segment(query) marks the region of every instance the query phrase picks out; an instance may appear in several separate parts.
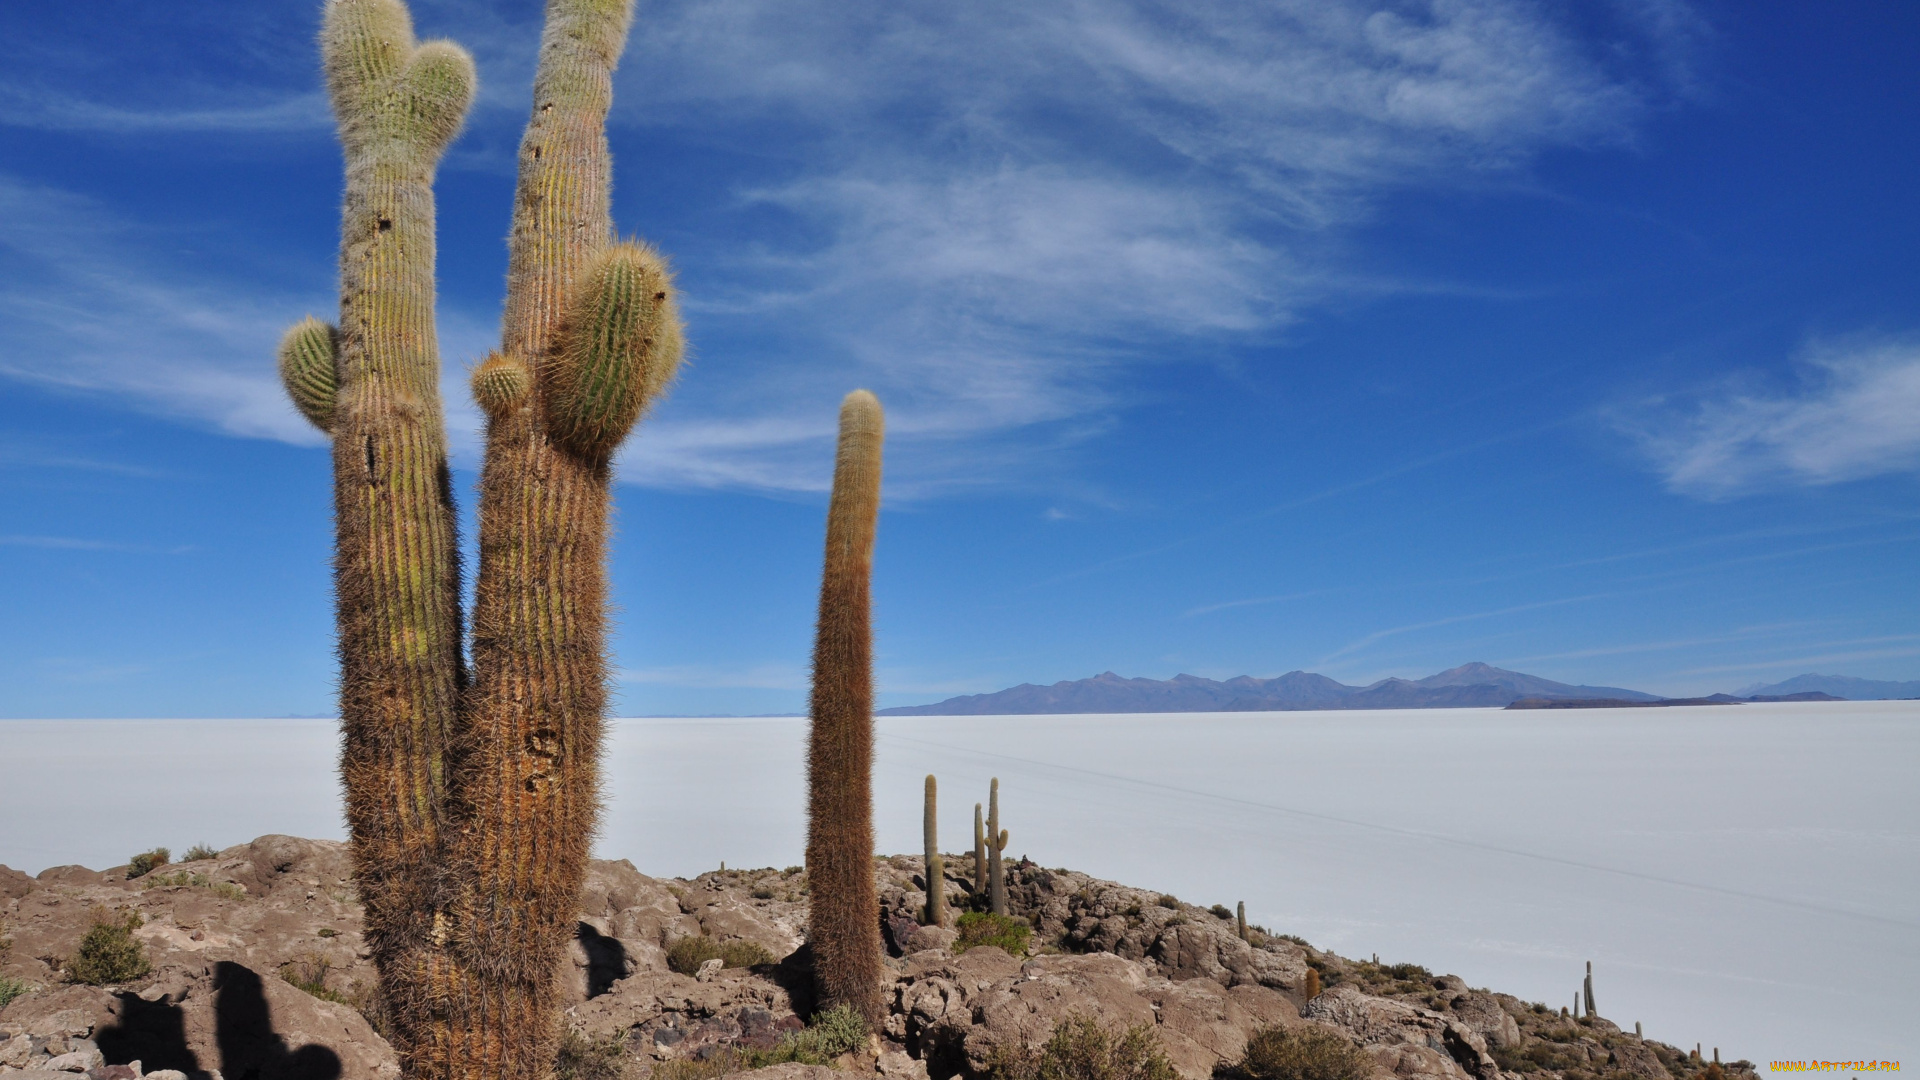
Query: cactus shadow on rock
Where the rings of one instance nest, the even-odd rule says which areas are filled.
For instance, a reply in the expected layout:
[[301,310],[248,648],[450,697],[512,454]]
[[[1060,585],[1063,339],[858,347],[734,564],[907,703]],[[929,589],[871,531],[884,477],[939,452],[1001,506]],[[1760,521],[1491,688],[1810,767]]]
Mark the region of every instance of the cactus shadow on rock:
[[114,993],[118,1023],[100,1029],[93,1037],[107,1064],[128,1064],[136,1060],[142,1062],[144,1071],[174,1069],[190,1075],[200,1071],[198,1057],[189,1046],[185,1029],[185,1017],[179,1005],[170,1001],[149,1002],[130,992]]
[[214,965],[216,1040],[220,1053],[222,1075],[228,1080],[337,1080],[343,1073],[342,1061],[333,1050],[313,1043],[292,1050],[274,1029],[261,977],[248,967],[224,960]]
[[587,959],[587,995],[589,999],[603,995],[612,989],[613,985],[629,973],[631,966],[625,946],[617,939],[603,934],[586,921],[577,922],[576,938],[582,947]]

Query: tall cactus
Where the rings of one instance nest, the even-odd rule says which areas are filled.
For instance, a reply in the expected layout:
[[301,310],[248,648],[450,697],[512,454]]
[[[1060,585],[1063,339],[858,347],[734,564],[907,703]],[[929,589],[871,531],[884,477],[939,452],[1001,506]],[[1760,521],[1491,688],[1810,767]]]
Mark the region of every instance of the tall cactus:
[[811,895],[808,940],[813,952],[816,979],[824,1006],[847,1005],[861,1013],[875,1032],[882,1026],[880,916],[874,878],[871,785],[872,755],[872,651],[870,612],[871,567],[880,496],[883,417],[879,403],[868,391],[856,390],[845,397],[840,415],[836,463],[827,522],[825,553],[813,662],[808,769],[809,817],[806,863]]
[[944,889],[944,861],[939,851],[937,832],[937,782],[934,774],[928,774],[925,780],[923,815],[924,873],[926,884],[926,906],[923,920],[926,925],[941,926],[946,920]]
[[341,767],[357,888],[365,906],[366,937],[393,1017],[392,1042],[409,1063],[444,1038],[449,893],[445,855],[453,830],[448,802],[465,674],[461,645],[459,566],[436,348],[434,178],[438,161],[462,124],[476,84],[471,58],[451,42],[416,42],[408,10],[397,0],[329,0],[319,38],[325,75],[346,165],[340,252],[340,321],[337,328],[307,317],[286,333],[278,353],[281,377],[300,412],[332,438],[336,543],[334,569],[343,743]]
[[283,338],[279,368],[294,405],[333,437],[337,541],[336,584],[342,676],[343,767],[357,881],[402,1068],[408,1077],[539,1078],[552,1073],[556,974],[582,880],[596,814],[598,757],[604,697],[604,558],[610,453],[674,373],[682,341],[668,271],[649,247],[615,243],[608,205],[610,162],[604,132],[613,68],[625,44],[633,0],[549,0],[510,241],[510,279],[501,350],[474,371],[474,393],[488,417],[470,683],[462,658],[458,568],[433,322],[433,170],[473,96],[472,61],[448,42],[417,44],[402,0],[327,0],[321,44],[346,164],[339,329],[304,319]]
[[1594,998],[1592,965],[1592,961],[1587,961],[1585,977],[1583,984],[1584,1007],[1586,1016],[1593,1017],[1597,1015]]
[[611,160],[603,127],[612,96],[612,73],[628,35],[632,0],[549,0],[510,229],[509,278],[500,349],[474,372],[474,392],[489,415],[480,490],[479,557],[472,631],[473,684],[465,700],[470,736],[458,790],[471,821],[456,856],[462,912],[461,960],[473,974],[470,1009],[520,1037],[508,1040],[477,1026],[460,1054],[502,1076],[543,1075],[553,1057],[556,973],[572,928],[598,812],[600,751],[606,695],[606,548],[611,453],[674,373],[682,348],[667,266],[649,247],[615,241],[610,212]]
[[1003,853],[1009,841],[1009,832],[1000,828],[998,800],[999,782],[997,778],[991,778],[989,804],[985,841],[988,855],[988,888],[990,908],[993,914],[1005,916],[1008,912]]

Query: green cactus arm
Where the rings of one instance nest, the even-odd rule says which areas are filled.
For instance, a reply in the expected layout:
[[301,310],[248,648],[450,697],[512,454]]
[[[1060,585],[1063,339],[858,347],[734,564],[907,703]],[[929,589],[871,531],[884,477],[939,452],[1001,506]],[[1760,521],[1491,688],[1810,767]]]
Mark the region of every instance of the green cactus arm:
[[561,332],[561,345],[545,374],[549,380],[548,429],[554,437],[590,459],[607,457],[675,376],[683,350],[683,330],[677,313],[670,270],[661,254],[645,244],[619,243],[597,254],[582,274]]
[[1008,844],[1010,835],[1009,830],[1003,829],[1000,832],[996,842],[996,850],[1004,851]]
[[448,41],[415,42],[410,14],[401,0],[330,0],[325,10],[321,39],[324,68],[342,139],[349,152],[384,151],[407,161],[437,158],[459,131],[478,84],[473,62],[467,51]]
[[471,388],[476,402],[489,417],[497,419],[502,418],[524,404],[531,379],[526,367],[519,359],[492,352],[470,376]]
[[292,326],[282,337],[277,356],[279,373],[289,397],[303,416],[323,432],[332,432],[338,385],[338,334],[334,327],[309,315]]
[[398,127],[403,128],[414,143],[438,151],[451,143],[462,127],[477,86],[477,76],[472,58],[463,48],[449,41],[437,40],[419,45],[399,77],[396,98]]

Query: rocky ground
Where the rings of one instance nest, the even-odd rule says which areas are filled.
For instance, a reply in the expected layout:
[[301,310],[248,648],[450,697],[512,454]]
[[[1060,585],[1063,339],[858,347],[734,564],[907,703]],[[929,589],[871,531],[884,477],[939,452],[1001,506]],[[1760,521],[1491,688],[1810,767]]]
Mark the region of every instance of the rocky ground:
[[[1700,1058],[1634,1035],[1601,1018],[1579,1019],[1413,966],[1354,961],[1256,930],[1244,941],[1224,912],[1064,870],[1017,863],[1009,871],[1011,909],[1035,928],[1028,956],[980,946],[955,953],[953,930],[918,926],[912,915],[924,901],[920,858],[876,860],[888,959],[890,1015],[872,1054],[840,1059],[841,1068],[902,1080],[982,1076],[997,1047],[1043,1043],[1060,1017],[1083,1012],[1113,1024],[1151,1023],[1183,1078],[1202,1080],[1239,1057],[1249,1034],[1262,1025],[1328,1025],[1370,1053],[1381,1079],[1568,1080],[1709,1080]],[[343,844],[270,835],[209,857],[129,879],[127,868],[56,867],[33,877],[0,866],[0,977],[31,988],[0,1010],[0,1077],[268,1080],[368,1080],[398,1075],[391,1051],[367,1016],[379,1016]],[[721,871],[689,880],[649,878],[622,861],[593,863],[566,985],[569,1024],[585,1036],[623,1049],[629,1077],[645,1080],[666,1063],[713,1059],[732,1049],[769,1049],[814,1012],[803,940],[808,888],[801,868]],[[97,917],[134,911],[152,972],[119,987],[68,983],[62,968]],[[713,961],[691,976],[670,970],[666,947],[688,935],[757,943],[779,962],[732,969]],[[972,858],[951,858],[947,894],[963,905],[971,892]],[[819,1080],[831,1071],[791,1064],[761,1070],[756,1080]],[[1751,1066],[1737,1061],[1721,1070],[1733,1080],[1751,1078]],[[1307,1000],[1309,970],[1325,990]]]

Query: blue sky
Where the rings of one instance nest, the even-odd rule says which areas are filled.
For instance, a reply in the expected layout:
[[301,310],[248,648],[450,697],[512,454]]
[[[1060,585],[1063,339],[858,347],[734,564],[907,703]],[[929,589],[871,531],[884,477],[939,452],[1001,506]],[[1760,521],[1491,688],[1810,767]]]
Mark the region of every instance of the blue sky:
[[[1446,0],[853,4],[834,13],[762,0],[644,3],[615,91],[616,221],[675,257],[695,352],[681,385],[621,455],[615,549],[617,709],[630,713],[778,712],[802,707],[835,405],[850,387],[871,387],[890,409],[888,488],[875,581],[880,702],[891,705],[1086,675],[1273,675],[1301,667],[1355,683],[1480,660],[1557,678],[1674,693],[1712,692],[1815,670],[1891,679],[1920,676],[1914,600],[1920,541],[1920,209],[1909,194],[1920,154],[1920,9],[1909,3]],[[312,715],[332,709],[327,455],[279,393],[270,352],[287,323],[333,310],[339,162],[316,66],[317,3],[111,3],[0,8],[0,623],[0,715],[49,716]],[[514,148],[525,116],[539,5],[419,0],[416,23],[475,52],[482,93],[439,178],[441,325],[459,480],[471,488],[477,425],[462,372],[497,340]]]

